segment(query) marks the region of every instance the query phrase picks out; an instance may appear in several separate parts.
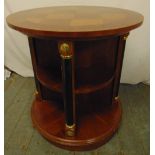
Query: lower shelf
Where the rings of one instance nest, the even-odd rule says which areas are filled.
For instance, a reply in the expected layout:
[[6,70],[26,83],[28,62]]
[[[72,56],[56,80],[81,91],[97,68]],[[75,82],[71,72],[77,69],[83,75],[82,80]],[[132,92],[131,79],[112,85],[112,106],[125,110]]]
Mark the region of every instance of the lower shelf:
[[77,125],[77,129],[75,137],[67,137],[66,138],[64,128],[65,130],[65,125],[64,121],[65,119],[63,110],[59,107],[58,107],[56,103],[52,102],[47,102],[36,99],[33,103],[32,108],[31,115],[34,126],[41,134],[44,137],[49,141],[55,145],[62,148],[70,150],[89,150],[94,149],[102,145],[109,140],[116,131],[118,128],[120,123],[122,110],[121,112],[121,105],[120,101],[115,101],[117,102],[113,103],[112,107],[99,113],[95,113],[84,115],[80,117],[78,117]]
[[[58,93],[62,93],[62,81],[59,79],[58,79],[51,74],[53,73],[49,71],[51,70],[49,69],[42,68],[38,66],[37,71],[37,78],[42,85],[46,87],[50,90],[54,91]],[[90,85],[86,84],[88,85],[83,85],[75,89],[75,94],[85,94],[92,93],[99,90],[103,90],[103,89],[111,84],[112,84],[112,83],[114,79],[114,75],[111,77],[110,77],[103,82],[98,84],[91,85],[89,84]]]

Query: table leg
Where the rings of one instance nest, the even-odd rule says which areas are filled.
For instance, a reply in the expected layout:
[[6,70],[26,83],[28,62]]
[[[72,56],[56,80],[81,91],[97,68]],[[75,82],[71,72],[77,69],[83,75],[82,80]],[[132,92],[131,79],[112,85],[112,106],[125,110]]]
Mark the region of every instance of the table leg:
[[74,83],[73,64],[73,43],[71,42],[59,42],[59,50],[62,61],[62,71],[63,89],[64,104],[65,116],[65,128],[66,136],[74,136],[75,134],[75,105],[74,88]]

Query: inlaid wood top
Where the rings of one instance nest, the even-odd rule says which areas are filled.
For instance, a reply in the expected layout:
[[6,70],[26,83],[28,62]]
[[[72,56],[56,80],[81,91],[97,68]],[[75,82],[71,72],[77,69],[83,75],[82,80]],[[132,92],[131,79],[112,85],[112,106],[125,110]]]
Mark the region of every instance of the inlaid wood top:
[[89,37],[105,36],[110,35],[121,34],[126,33],[135,28],[141,25],[143,21],[143,16],[139,13],[127,10],[115,8],[106,7],[92,6],[67,6],[65,7],[50,7],[33,9],[19,12],[12,14],[7,17],[7,22],[9,26],[23,33],[31,36],[50,37],[66,37],[70,38]]

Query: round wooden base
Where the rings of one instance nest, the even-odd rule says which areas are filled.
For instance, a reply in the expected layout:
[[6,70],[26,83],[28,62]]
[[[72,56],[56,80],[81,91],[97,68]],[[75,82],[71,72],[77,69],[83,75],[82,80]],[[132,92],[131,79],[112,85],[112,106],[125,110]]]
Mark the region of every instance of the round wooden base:
[[122,110],[121,112],[121,105],[119,100],[113,103],[112,107],[107,109],[101,113],[95,113],[83,115],[79,118],[78,118],[76,131],[76,135],[73,137],[67,137],[64,130],[65,128],[65,123],[64,112],[58,107],[56,103],[52,102],[48,102],[42,101],[36,99],[33,103],[31,114],[33,123],[35,128],[37,128],[43,137],[44,137],[55,145],[62,148],[70,150],[89,150],[94,149],[102,145],[109,140],[118,128],[120,123]]

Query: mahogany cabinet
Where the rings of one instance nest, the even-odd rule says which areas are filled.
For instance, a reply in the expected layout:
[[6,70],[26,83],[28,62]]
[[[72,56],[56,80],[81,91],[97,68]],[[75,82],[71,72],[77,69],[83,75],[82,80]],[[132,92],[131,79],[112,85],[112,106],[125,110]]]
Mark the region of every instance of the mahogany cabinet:
[[27,35],[28,37],[29,44],[33,67],[36,86],[36,97],[33,103],[31,114],[33,123],[36,129],[48,140],[57,146],[71,150],[88,150],[97,148],[109,140],[119,127],[122,112],[120,100],[118,96],[121,72],[124,52],[126,40],[131,30],[140,26],[143,21],[143,16],[139,13],[127,10],[107,7],[87,6],[69,6],[67,7],[53,7],[41,8],[23,11],[12,14],[7,17],[7,22],[10,27]]

